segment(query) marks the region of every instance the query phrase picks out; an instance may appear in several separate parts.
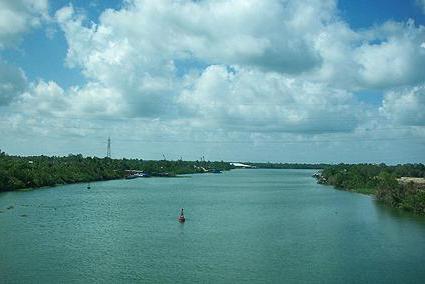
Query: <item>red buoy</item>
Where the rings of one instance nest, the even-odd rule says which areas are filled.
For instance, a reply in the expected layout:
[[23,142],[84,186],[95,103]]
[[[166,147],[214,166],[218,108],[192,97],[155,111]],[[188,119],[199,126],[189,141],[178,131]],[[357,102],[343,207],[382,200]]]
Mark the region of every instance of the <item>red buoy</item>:
[[178,221],[181,223],[185,222],[184,212],[184,208],[181,208],[180,213],[180,217],[179,215]]

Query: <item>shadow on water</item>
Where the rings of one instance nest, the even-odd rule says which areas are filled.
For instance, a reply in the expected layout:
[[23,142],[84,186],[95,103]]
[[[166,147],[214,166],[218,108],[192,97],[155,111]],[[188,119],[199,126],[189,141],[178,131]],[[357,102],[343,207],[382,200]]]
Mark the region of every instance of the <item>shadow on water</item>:
[[389,217],[401,220],[407,220],[416,222],[424,226],[425,226],[425,216],[418,215],[408,211],[401,209],[392,207],[387,205],[381,201],[374,199],[373,202],[374,203],[377,215],[382,218],[387,217]]

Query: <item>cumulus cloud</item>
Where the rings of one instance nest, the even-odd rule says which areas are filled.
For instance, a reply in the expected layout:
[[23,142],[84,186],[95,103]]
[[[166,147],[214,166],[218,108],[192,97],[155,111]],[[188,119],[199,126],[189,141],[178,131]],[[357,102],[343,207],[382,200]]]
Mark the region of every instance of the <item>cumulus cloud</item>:
[[407,88],[395,91],[391,91],[386,94],[383,101],[382,107],[380,108],[380,112],[389,119],[394,122],[398,124],[412,126],[425,126],[425,85],[421,85],[410,88]]
[[413,85],[425,81],[425,48],[423,48],[425,40],[425,27],[416,25],[411,19],[407,23],[389,22],[358,32],[349,28],[347,24],[341,21],[328,25],[322,29],[316,40],[316,48],[320,51],[323,61],[321,68],[306,77],[310,80],[326,82],[335,86],[349,90],[375,89],[382,90],[403,85]]
[[89,81],[88,86],[76,87],[66,92],[73,110],[80,113],[95,108],[94,113],[121,114],[126,116],[171,119],[190,118],[198,124],[209,124],[218,127],[243,129],[247,131],[320,132],[353,130],[360,122],[364,109],[352,96],[353,91],[372,89],[386,90],[396,87],[419,84],[425,80],[425,28],[410,21],[406,23],[390,22],[360,31],[353,30],[339,15],[335,0],[322,1],[316,0],[288,1],[267,0],[263,1],[229,0],[209,1],[133,0],[126,2],[120,10],[107,10],[102,13],[97,24],[91,22],[69,5],[56,12],[55,18],[64,32],[68,43],[67,65],[72,68],[80,68]]
[[65,92],[61,87],[54,82],[47,82],[41,81],[39,82],[30,84],[28,90],[21,95],[15,102],[11,107],[16,106],[21,112],[28,113],[50,114],[59,111],[63,111],[67,109],[68,105],[64,96]]
[[425,27],[422,26],[416,27],[413,21],[409,21],[405,24],[401,23],[389,22],[378,28],[371,31],[376,34],[375,38],[381,42],[377,44],[366,43],[359,47],[355,52],[355,56],[361,67],[360,72],[361,78],[366,85],[373,88],[382,88],[395,86],[416,84],[425,81],[425,48],[422,46],[425,40]]
[[214,65],[209,67],[184,90],[179,98],[179,102],[188,107],[201,117],[203,121],[213,123],[226,129],[256,131],[315,133],[341,131],[351,131],[357,124],[358,118],[362,112],[359,103],[355,101],[351,93],[344,91],[330,88],[323,84],[311,83],[300,80],[288,78],[278,73],[264,73],[259,70],[236,68]]
[[139,53],[137,58],[146,66],[173,59],[199,58],[210,63],[243,64],[261,67],[267,70],[276,70],[289,73],[296,73],[308,70],[320,64],[320,56],[313,48],[310,28],[314,26],[317,30],[324,22],[329,21],[334,8],[333,1],[302,1],[290,2],[284,5],[279,1],[268,0],[264,1],[229,0],[211,1],[171,1],[167,0],[153,1],[137,0],[127,2],[127,6],[118,11],[108,10],[101,15],[99,24],[81,28],[82,18],[75,15],[72,7],[66,7],[57,12],[56,17],[68,37],[69,44],[68,63],[86,66],[85,59],[116,60],[116,54],[107,54],[114,45],[123,44],[134,49],[126,51]]
[[12,46],[18,42],[21,38],[22,34],[28,31],[32,28],[39,26],[42,20],[48,18],[48,0],[2,0],[0,3],[0,49]]
[[27,90],[22,94],[18,98],[11,106],[16,110],[30,114],[45,115],[72,116],[76,116],[80,115],[84,116],[91,115],[88,117],[122,115],[121,102],[122,100],[119,94],[108,88],[104,88],[99,85],[94,83],[90,83],[83,87],[75,87],[65,90],[55,82],[51,81],[47,81],[40,80],[29,85]]
[[[314,36],[320,28],[327,23],[333,22],[336,6],[334,1],[291,1],[284,4],[278,1],[242,1],[238,0],[224,1],[129,1],[125,7],[119,11],[111,10],[105,11],[101,16],[98,24],[85,25],[86,19],[74,11],[72,6],[65,7],[56,13],[56,18],[64,31],[69,45],[66,63],[71,67],[81,68],[88,79],[105,88],[114,90],[118,93],[130,114],[143,117],[156,116],[164,117],[172,115],[194,115],[193,109],[200,101],[199,90],[192,91],[187,88],[201,88],[212,75],[225,66],[246,66],[239,70],[254,70],[250,78],[239,74],[249,74],[244,71],[238,72],[236,82],[228,81],[218,82],[203,94],[203,104],[211,106],[211,100],[217,101],[232,94],[225,89],[238,87],[240,100],[244,103],[248,101],[270,100],[268,107],[273,100],[281,101],[284,96],[278,88],[292,76],[303,73],[316,68],[323,63],[318,50],[314,49]],[[188,66],[194,61],[202,62],[203,66],[211,65],[208,69],[192,71],[196,75],[186,74],[183,79],[179,74],[179,66]],[[247,84],[254,78],[261,87],[249,94]],[[309,115],[306,108],[301,107],[302,99],[296,101],[298,109],[303,109],[304,117]],[[279,110],[275,109],[268,119],[275,119]],[[261,91],[270,91],[270,94],[261,98]],[[250,114],[251,118],[260,114],[258,109]],[[303,119],[295,118],[293,128]],[[309,95],[314,96],[322,96],[325,91]],[[263,84],[261,79],[274,77]],[[237,117],[247,116],[249,112],[241,113]],[[261,120],[265,126],[267,117],[263,116]],[[233,101],[234,107],[239,108],[238,101]],[[269,111],[263,104],[263,113]],[[222,115],[226,109],[217,109]],[[293,94],[303,89],[289,91]],[[219,108],[224,104],[217,104],[214,108]],[[189,94],[195,97],[193,101]],[[199,69],[196,65],[192,69]]]
[[4,105],[8,105],[11,101],[24,92],[27,86],[27,81],[23,71],[20,69],[3,61],[0,58],[0,106]]

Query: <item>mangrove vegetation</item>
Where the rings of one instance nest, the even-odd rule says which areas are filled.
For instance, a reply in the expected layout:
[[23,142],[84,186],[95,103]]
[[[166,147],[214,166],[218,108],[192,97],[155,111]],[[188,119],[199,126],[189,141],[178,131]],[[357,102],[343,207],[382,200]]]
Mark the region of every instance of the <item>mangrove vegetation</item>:
[[319,183],[331,185],[337,188],[362,193],[375,195],[377,199],[393,207],[404,209],[419,214],[425,214],[425,166],[422,164],[409,164],[390,166],[383,164],[357,164],[355,165],[343,164],[327,166],[319,173],[315,175]]
[[195,161],[188,161],[178,160],[174,161],[164,160],[157,161],[137,159],[118,159],[91,157],[84,157],[80,154],[61,157],[55,156],[30,156],[26,157],[9,155],[0,151],[0,191],[10,191],[28,188],[34,188],[64,184],[117,179],[124,178],[128,170],[142,171],[152,176],[166,176],[170,177],[182,174],[204,173],[213,170],[225,171],[233,168],[230,163],[225,162]]

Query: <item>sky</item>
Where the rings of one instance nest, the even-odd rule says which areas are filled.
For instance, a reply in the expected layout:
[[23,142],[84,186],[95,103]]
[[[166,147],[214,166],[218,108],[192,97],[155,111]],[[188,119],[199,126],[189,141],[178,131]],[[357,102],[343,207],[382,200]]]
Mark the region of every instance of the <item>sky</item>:
[[170,159],[243,161],[323,163],[425,163],[425,0],[256,0],[106,0],[0,0],[0,149],[8,154],[27,155],[67,155],[71,153],[102,157],[106,156],[107,138],[111,137],[112,158]]

